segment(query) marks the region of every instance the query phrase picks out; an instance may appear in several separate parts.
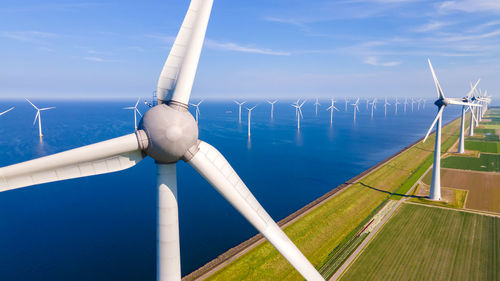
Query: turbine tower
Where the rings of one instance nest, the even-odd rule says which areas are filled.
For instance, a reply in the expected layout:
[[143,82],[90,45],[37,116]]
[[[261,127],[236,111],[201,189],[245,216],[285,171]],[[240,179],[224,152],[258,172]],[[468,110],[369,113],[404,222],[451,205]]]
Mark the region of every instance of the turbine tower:
[[[461,125],[459,141],[458,149],[458,153],[462,154],[465,152],[464,145],[465,125],[465,121],[466,105],[462,105],[461,120]],[[472,101],[471,96],[480,81],[480,78],[476,83],[462,100],[463,102],[473,104]],[[468,107],[467,105],[467,109],[472,109],[470,104]],[[471,111],[471,116],[473,115],[472,110]],[[469,126],[473,126],[472,122]]]
[[340,111],[334,106],[335,100],[333,99],[331,99],[331,106],[326,109],[326,110],[330,110],[331,115],[330,122],[331,127],[332,127],[333,121],[333,110],[335,110]]
[[424,143],[436,124],[436,135],[434,156],[433,171],[430,189],[429,199],[433,200],[441,200],[440,170],[441,140],[441,135],[442,117],[443,111],[445,107],[451,104],[458,105],[473,105],[473,104],[464,102],[460,99],[454,99],[445,97],[443,92],[438,81],[431,63],[429,58],[428,63],[432,74],[437,91],[438,99],[434,103],[438,108],[438,112],[427,133],[423,141]]
[[198,123],[198,119],[200,114],[199,108],[200,104],[204,101],[202,100],[201,100],[196,104],[191,103],[189,104],[195,107],[195,119],[196,123]]
[[25,98],[37,111],[33,124],[34,126],[38,118],[39,132],[39,137],[42,138],[43,136],[42,130],[41,115],[41,111],[50,110],[50,109],[54,109],[55,107],[42,108],[40,109],[37,107],[30,101],[26,98]]
[[252,137],[251,136],[251,114],[252,110],[257,106],[255,106],[251,108],[246,107],[248,108],[246,108],[248,111],[248,138]]
[[300,105],[292,104],[292,106],[296,108],[297,116],[297,130],[301,129],[300,128],[300,119],[303,118],[303,113],[302,115],[301,107],[304,105],[305,101],[305,99]]
[[12,110],[13,109],[15,108],[13,107],[10,108],[5,111],[0,113],[0,116]]
[[324,280],[318,272],[263,208],[220,152],[210,145],[198,139],[198,127],[193,117],[187,109],[211,11],[213,0],[192,0],[182,25],[161,73],[158,83],[158,105],[146,112],[141,121],[137,132],[113,139],[22,163],[0,168],[0,192],[32,185],[113,172],[130,168],[147,156],[153,157],[157,166],[158,183],[157,220],[157,280],[181,280],[177,193],[176,163],[181,160],[187,162],[203,177],[251,223],[298,271],[307,280]]
[[315,106],[315,115],[318,116],[318,107],[320,104],[318,100],[318,99],[317,97],[314,104]]
[[371,103],[370,102],[371,106],[371,119],[373,119],[374,108],[375,110],[376,108],[376,104],[377,100],[375,97]]
[[[241,112],[242,104],[243,106],[246,102],[247,101],[239,102],[235,100],[234,102],[238,105],[239,109],[239,123],[241,123]],[[214,0],[209,0],[212,1]],[[195,0],[191,0],[193,1]]]
[[415,101],[413,97],[411,99],[411,110],[413,113],[414,109],[414,105]]
[[356,121],[356,114],[359,110],[358,105],[359,101],[359,97],[353,105],[352,103],[353,107],[353,112],[354,110],[353,117],[353,121]]
[[132,110],[133,110],[134,118],[134,131],[137,131],[137,115],[138,113],[141,117],[142,119],[142,114],[140,112],[137,107],[139,103],[140,99],[139,97],[135,105],[136,106],[130,107],[126,107],[123,109]]
[[387,110],[387,106],[390,105],[387,100],[387,96],[385,99],[384,108],[384,117],[386,117]]
[[348,97],[345,97],[345,110],[347,113],[347,109],[348,101],[349,101]]
[[267,99],[267,101],[271,106],[271,120],[273,120],[274,104],[279,100],[277,99],[273,101],[268,101]]
[[404,113],[406,113],[406,108],[408,103],[407,98],[406,96],[403,105],[404,103]]

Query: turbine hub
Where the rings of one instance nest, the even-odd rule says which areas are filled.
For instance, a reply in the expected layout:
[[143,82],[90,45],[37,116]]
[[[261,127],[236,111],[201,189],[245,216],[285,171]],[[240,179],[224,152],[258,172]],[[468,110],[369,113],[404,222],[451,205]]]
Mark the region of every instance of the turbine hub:
[[139,128],[145,131],[148,141],[148,145],[144,152],[158,162],[163,163],[174,163],[180,160],[190,148],[197,144],[198,136],[198,127],[192,115],[184,107],[172,106],[165,104],[160,104],[148,110],[140,122]]
[[445,98],[446,99],[439,99],[434,102],[435,105],[439,107],[445,106],[449,105],[449,101]]

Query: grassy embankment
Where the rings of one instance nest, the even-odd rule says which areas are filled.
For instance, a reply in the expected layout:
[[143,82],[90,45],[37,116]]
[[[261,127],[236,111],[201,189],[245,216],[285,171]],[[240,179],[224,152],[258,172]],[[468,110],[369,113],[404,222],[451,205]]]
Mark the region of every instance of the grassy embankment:
[[[313,264],[319,268],[327,261],[338,245],[350,240],[357,232],[373,214],[375,210],[394,194],[405,194],[432,163],[432,158],[434,143],[432,135],[426,143],[419,143],[415,145],[361,180],[337,194],[320,206],[285,228],[286,233]],[[211,276],[206,280],[301,280],[302,278],[280,254],[266,241],[252,249]],[[442,134],[442,151],[447,151],[458,138],[459,119],[444,128]],[[390,199],[400,199],[401,197],[394,196]]]
[[341,279],[342,281],[353,280],[469,280],[500,280],[500,218],[451,210],[407,204],[403,204],[396,215],[389,221],[352,266]]

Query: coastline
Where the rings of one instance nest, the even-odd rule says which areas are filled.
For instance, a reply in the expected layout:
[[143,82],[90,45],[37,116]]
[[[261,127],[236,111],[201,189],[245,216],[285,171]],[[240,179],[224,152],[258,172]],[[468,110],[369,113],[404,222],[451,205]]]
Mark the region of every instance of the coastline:
[[[399,151],[389,156],[383,160],[345,182],[337,186],[328,192],[307,204],[302,207],[276,223],[282,228],[283,228],[294,222],[309,212],[320,206],[348,187],[354,184],[373,172],[379,169],[387,163],[423,140],[423,137],[404,147]],[[243,254],[265,241],[265,239],[262,234],[259,233],[230,249],[215,258],[201,267],[182,278],[183,281],[192,280],[203,280]],[[443,127],[447,126],[453,122],[454,122],[461,117],[459,116],[454,119],[446,123]]]

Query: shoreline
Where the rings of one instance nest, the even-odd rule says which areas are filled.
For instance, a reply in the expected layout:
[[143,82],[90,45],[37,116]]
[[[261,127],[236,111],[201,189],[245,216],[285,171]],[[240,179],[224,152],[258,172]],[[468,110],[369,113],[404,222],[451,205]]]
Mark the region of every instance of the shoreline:
[[[314,200],[277,222],[280,227],[283,228],[294,222],[298,219],[326,202],[340,192],[386,164],[388,162],[422,141],[424,137],[421,138],[406,146],[397,152],[389,156],[378,163],[343,183],[337,186],[323,195]],[[232,248],[231,248],[196,270],[190,273],[182,278],[183,281],[194,280],[203,280],[219,270],[222,267],[245,253],[249,250],[259,245],[265,240],[264,236],[259,233]],[[447,126],[461,117],[459,116],[454,119],[446,123],[443,127]]]

